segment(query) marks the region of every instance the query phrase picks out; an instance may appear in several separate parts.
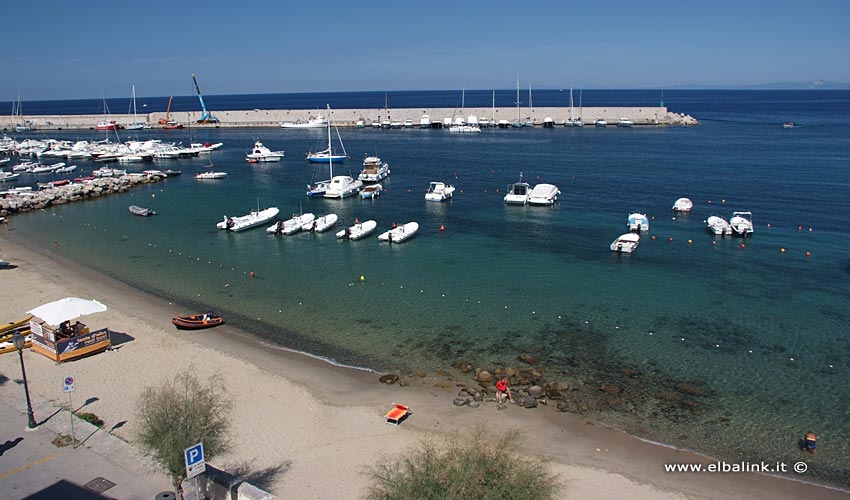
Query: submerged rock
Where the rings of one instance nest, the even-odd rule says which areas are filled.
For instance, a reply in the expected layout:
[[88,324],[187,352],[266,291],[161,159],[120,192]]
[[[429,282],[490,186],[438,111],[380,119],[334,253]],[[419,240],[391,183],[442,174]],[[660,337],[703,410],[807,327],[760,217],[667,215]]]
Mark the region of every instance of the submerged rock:
[[385,374],[379,377],[379,382],[382,383],[390,385],[394,384],[399,381],[399,376],[395,374]]

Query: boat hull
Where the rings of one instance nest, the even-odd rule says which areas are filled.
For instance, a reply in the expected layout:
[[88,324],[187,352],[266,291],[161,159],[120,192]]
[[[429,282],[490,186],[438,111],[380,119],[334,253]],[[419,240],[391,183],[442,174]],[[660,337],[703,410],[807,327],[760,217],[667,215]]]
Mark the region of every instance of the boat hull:
[[191,315],[175,317],[172,319],[172,323],[180,330],[197,330],[215,327],[224,323],[224,319],[220,317],[198,314],[200,315]]

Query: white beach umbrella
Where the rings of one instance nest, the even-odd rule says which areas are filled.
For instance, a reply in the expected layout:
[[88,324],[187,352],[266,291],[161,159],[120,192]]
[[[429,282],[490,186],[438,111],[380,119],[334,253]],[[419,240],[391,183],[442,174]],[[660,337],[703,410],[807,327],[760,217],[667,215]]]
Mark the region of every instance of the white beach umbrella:
[[75,297],[69,297],[37,307],[27,312],[41,319],[51,325],[58,325],[65,321],[85,315],[106,311],[107,307],[103,304],[95,300],[88,300]]

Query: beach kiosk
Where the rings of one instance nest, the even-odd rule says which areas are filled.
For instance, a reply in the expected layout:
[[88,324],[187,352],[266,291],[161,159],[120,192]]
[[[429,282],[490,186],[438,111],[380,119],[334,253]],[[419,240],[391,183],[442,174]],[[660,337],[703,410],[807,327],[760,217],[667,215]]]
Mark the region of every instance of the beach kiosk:
[[80,316],[106,311],[108,307],[95,300],[89,300],[73,297],[69,297],[40,306],[27,312],[34,317],[29,321],[32,335],[32,350],[57,362],[67,361],[105,350],[111,346],[110,331],[105,328],[93,332],[84,324],[79,321]]

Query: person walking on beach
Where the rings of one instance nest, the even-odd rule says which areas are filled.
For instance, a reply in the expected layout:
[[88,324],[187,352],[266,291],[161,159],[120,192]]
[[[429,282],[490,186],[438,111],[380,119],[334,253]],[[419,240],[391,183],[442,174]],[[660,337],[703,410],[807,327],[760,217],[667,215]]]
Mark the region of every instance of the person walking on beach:
[[503,404],[507,398],[513,403],[512,395],[508,386],[508,381],[505,375],[496,382],[496,400],[499,405]]

